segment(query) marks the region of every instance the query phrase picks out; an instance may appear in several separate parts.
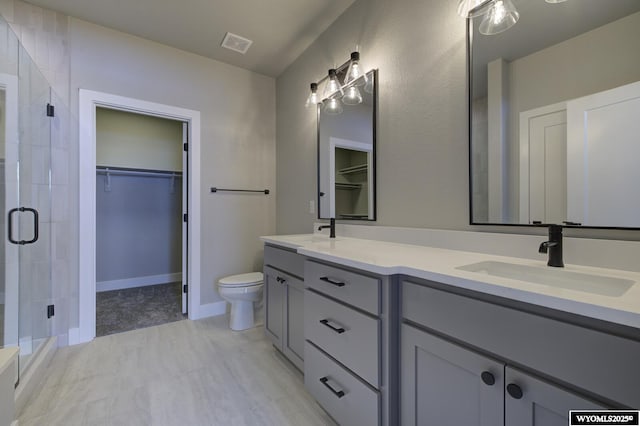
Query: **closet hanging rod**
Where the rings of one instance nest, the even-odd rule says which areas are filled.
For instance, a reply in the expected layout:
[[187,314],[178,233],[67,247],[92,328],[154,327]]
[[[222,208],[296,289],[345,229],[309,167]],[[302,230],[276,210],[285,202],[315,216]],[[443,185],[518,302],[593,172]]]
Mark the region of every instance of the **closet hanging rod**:
[[175,177],[181,177],[183,172],[175,171],[152,170],[146,169],[142,169],[126,168],[118,167],[96,166],[96,172],[102,174],[118,175],[127,176],[147,176],[168,177],[166,178]]
[[267,196],[270,192],[269,189],[259,190],[255,190],[235,189],[228,189],[212,187],[211,189],[211,193],[222,192],[238,192],[259,193],[263,193]]

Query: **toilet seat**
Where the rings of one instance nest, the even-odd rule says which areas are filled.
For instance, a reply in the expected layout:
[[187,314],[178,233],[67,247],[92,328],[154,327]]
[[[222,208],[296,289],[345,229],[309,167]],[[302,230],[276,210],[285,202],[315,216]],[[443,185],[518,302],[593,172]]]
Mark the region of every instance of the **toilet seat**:
[[263,283],[263,274],[260,272],[251,272],[253,273],[248,273],[229,276],[223,278],[218,281],[218,287],[250,287],[264,284]]

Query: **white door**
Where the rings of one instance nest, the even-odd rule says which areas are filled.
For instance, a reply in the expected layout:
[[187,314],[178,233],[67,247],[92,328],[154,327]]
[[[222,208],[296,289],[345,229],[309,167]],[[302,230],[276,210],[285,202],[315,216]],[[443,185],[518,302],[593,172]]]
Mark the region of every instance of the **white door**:
[[637,165],[640,152],[640,82],[634,83],[567,102],[568,136],[567,142],[568,156],[568,220],[591,226],[637,227],[640,208],[640,192],[637,187],[640,180],[640,169]]
[[187,305],[188,281],[188,205],[188,141],[189,137],[188,132],[188,123],[183,122],[182,126],[183,130],[183,156],[182,179],[182,211],[183,215],[182,230],[182,313],[186,315],[188,307]]
[[561,223],[567,219],[567,197],[566,110],[564,104],[557,104],[520,113],[520,147],[521,151],[520,184],[520,223],[532,223],[536,221],[543,223]]

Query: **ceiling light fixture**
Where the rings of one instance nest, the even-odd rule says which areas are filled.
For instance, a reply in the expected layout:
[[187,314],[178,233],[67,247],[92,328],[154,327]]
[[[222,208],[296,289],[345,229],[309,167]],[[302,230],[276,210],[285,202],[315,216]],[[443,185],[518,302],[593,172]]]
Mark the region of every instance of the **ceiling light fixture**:
[[[311,92],[308,97],[305,105],[308,107],[314,105],[323,104],[323,111],[329,114],[340,114],[343,110],[343,104],[348,105],[356,105],[363,102],[363,96],[358,86],[364,86],[365,93],[373,93],[373,85],[369,83],[371,79],[362,70],[359,52],[356,51],[351,53],[349,60],[340,66],[336,68],[329,69],[327,75],[319,81],[310,84],[310,88]],[[326,81],[321,99],[317,94],[319,86]],[[344,77],[344,84],[340,85],[340,80]]]

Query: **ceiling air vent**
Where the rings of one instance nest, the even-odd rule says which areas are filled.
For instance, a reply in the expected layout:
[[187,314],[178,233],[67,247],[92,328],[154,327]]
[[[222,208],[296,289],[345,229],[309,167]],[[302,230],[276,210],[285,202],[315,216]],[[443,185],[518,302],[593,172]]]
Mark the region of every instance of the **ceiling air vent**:
[[238,52],[242,54],[245,54],[253,42],[253,41],[229,32],[227,32],[221,44],[222,47]]

